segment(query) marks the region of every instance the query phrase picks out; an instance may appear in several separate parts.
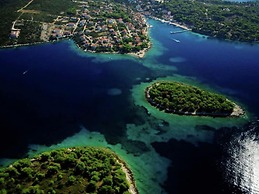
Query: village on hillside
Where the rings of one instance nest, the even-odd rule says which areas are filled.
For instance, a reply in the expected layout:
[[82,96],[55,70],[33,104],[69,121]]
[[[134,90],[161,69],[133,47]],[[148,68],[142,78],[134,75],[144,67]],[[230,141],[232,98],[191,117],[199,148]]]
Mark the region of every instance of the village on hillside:
[[[21,14],[13,23],[10,36],[14,43],[19,43],[20,34],[21,34],[24,28],[26,32],[26,25],[35,30],[28,32],[28,34],[23,42],[30,44],[38,42],[45,42],[61,40],[65,38],[72,38],[80,48],[86,51],[97,52],[133,53],[138,53],[150,47],[150,43],[148,35],[148,26],[145,17],[140,13],[135,12],[124,4],[112,3],[109,1],[73,1],[76,5],[76,9],[74,8],[67,12],[61,12],[50,22],[34,21],[32,16],[30,20],[21,19],[22,14],[31,12],[35,15],[37,14],[37,10],[30,10],[29,5],[17,11],[21,12]],[[31,27],[33,24],[34,28]]]

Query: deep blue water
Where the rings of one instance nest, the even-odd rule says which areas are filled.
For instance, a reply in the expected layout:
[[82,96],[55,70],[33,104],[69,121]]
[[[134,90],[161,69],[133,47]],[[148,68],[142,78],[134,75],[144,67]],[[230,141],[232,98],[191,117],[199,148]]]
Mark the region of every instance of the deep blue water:
[[[222,41],[214,39],[207,39],[203,36],[187,33],[171,35],[167,33],[172,27],[166,24],[160,24],[164,27],[158,32],[164,35],[155,37],[169,49],[157,60],[162,61],[166,64],[171,65],[175,65],[178,69],[178,73],[182,75],[192,76],[196,77],[203,82],[210,84],[230,94],[242,102],[249,106],[250,110],[258,114],[259,104],[257,101],[259,92],[258,79],[259,71],[258,64],[259,66],[258,55],[259,49],[258,45],[251,45],[244,43],[231,43],[226,41]],[[183,61],[171,63],[167,60],[173,57],[180,57]],[[169,40],[175,38],[181,41],[179,44]]]
[[[114,62],[94,63],[91,58],[80,57],[69,47],[69,42],[64,42],[57,44],[51,44],[22,48],[2,50],[1,53],[1,121],[1,129],[4,129],[7,135],[1,135],[1,154],[13,155],[7,148],[16,149],[21,149],[20,144],[25,147],[29,143],[40,143],[45,144],[57,139],[62,139],[74,133],[71,129],[77,129],[79,125],[84,124],[91,129],[102,129],[103,126],[112,125],[115,134],[119,136],[124,132],[117,129],[117,121],[127,119],[128,115],[121,114],[121,112],[126,112],[127,97],[131,85],[135,82],[135,78],[145,76],[150,71],[137,63],[133,63],[128,60],[122,60]],[[113,88],[121,88],[122,94],[118,96],[114,96],[108,95],[108,91]],[[23,74],[26,70],[27,74]]]
[[[136,156],[143,154],[153,149],[160,155],[170,159],[173,165],[168,169],[167,179],[162,187],[169,193],[211,193],[226,193],[231,192],[222,179],[222,172],[217,170],[217,162],[221,157],[221,150],[216,141],[211,140],[194,145],[186,140],[180,140],[173,136],[169,141],[161,142],[154,141],[150,144],[137,140],[127,139],[127,123],[133,123],[137,126],[148,123],[152,126],[159,120],[147,113],[143,107],[135,106],[131,94],[131,90],[134,85],[161,77],[180,75],[189,78],[195,78],[199,83],[224,94],[243,105],[252,117],[257,117],[259,113],[259,54],[259,46],[242,43],[235,43],[208,38],[188,32],[172,35],[169,31],[178,29],[172,26],[155,21],[149,20],[153,27],[149,30],[153,40],[153,46],[144,59],[137,59],[127,56],[86,54],[75,48],[72,41],[0,50],[0,127],[1,131],[0,140],[0,158],[18,158],[26,155],[29,144],[53,145],[81,131],[79,126],[83,126],[89,130],[99,132],[104,135],[110,145],[122,144],[122,148]],[[213,122],[209,128],[202,127],[214,135]],[[173,38],[180,40],[180,43],[174,42]],[[215,133],[220,133],[221,129]],[[165,132],[161,130],[161,134]]]

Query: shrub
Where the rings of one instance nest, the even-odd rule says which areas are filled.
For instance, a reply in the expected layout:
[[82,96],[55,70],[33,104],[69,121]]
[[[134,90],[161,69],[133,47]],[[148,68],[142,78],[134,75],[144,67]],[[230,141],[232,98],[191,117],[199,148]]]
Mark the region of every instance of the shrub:
[[36,175],[36,179],[37,177],[39,181],[43,180],[45,178],[45,174],[38,172]]
[[56,194],[57,192],[52,188],[50,188],[47,193],[48,194]]
[[58,174],[57,178],[58,180],[62,180],[63,178],[63,174],[61,173],[59,174]]
[[49,181],[49,186],[54,186],[55,182],[52,180]]
[[100,179],[98,175],[95,175],[91,177],[91,180],[98,182]]
[[6,172],[8,172],[10,176],[15,176],[20,174],[18,171],[15,167],[10,167],[8,168],[7,168]]
[[32,178],[33,176],[33,170],[29,167],[24,167],[23,169],[22,167],[21,173],[21,177],[26,178]]
[[67,183],[69,185],[71,185],[75,183],[76,182],[76,178],[72,175],[71,174],[68,178]]
[[77,174],[78,173],[84,173],[86,169],[85,163],[81,161],[79,161],[79,163],[78,161],[75,169]]
[[125,182],[123,183],[121,183],[120,186],[120,193],[123,193],[129,189],[129,185]]
[[[15,187],[16,194],[17,193],[21,193],[22,186],[19,184],[18,183]],[[1,192],[0,191],[0,193],[1,193]]]
[[7,194],[7,190],[5,189],[1,189],[0,192],[0,194]]
[[117,192],[110,186],[107,185],[103,186],[100,188],[98,193],[103,194],[114,194]]
[[30,159],[26,158],[27,159],[23,159],[19,161],[19,162],[22,168],[23,167],[30,167],[31,166],[31,162]]
[[5,182],[5,178],[1,177],[0,180],[0,185],[3,185]]
[[39,185],[35,185],[37,186],[29,186],[28,188],[24,188],[22,191],[22,194],[44,194],[44,191],[39,188]]
[[46,153],[41,154],[40,159],[41,163],[42,162],[48,161],[51,157],[51,156],[49,152],[44,152]]
[[112,178],[111,176],[108,176],[104,178],[103,181],[103,185],[108,185],[112,186],[113,183]]
[[87,186],[86,191],[89,192],[94,192],[97,188],[97,183],[96,182],[92,180],[92,182],[91,180]]
[[53,175],[57,173],[58,173],[60,168],[56,166],[50,166],[46,168],[48,169],[47,174],[48,176]]

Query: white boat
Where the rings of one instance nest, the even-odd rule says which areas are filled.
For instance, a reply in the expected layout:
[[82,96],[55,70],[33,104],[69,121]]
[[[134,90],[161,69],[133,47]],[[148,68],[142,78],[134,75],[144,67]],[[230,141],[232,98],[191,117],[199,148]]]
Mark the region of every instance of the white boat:
[[180,43],[180,40],[176,39],[171,39],[174,41],[178,43]]
[[27,70],[23,72],[23,76],[24,75],[29,71]]

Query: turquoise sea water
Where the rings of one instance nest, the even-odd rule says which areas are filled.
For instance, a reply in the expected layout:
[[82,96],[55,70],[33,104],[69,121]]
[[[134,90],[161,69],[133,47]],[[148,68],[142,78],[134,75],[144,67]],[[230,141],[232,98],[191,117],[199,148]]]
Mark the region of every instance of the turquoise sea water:
[[[77,48],[72,41],[64,41],[57,43],[7,49],[0,50],[0,113],[1,119],[0,156],[4,165],[13,159],[30,156],[43,151],[60,147],[65,147],[87,145],[108,147],[113,150],[127,162],[133,171],[140,193],[189,193],[188,188],[195,193],[224,193],[225,185],[219,178],[221,172],[216,170],[211,162],[220,158],[220,154],[215,144],[215,134],[223,129],[228,130],[234,127],[240,127],[257,117],[259,112],[259,85],[259,62],[259,46],[218,40],[189,32],[172,35],[170,31],[179,29],[171,25],[161,23],[153,20],[148,21],[154,26],[149,30],[152,38],[152,47],[143,59],[139,59],[125,55],[85,53]],[[171,115],[160,112],[146,102],[144,96],[144,90],[147,85],[156,80],[175,80],[191,84],[226,95],[244,108],[247,114],[241,118],[228,118],[194,117]],[[178,39],[179,44],[172,39]]]

